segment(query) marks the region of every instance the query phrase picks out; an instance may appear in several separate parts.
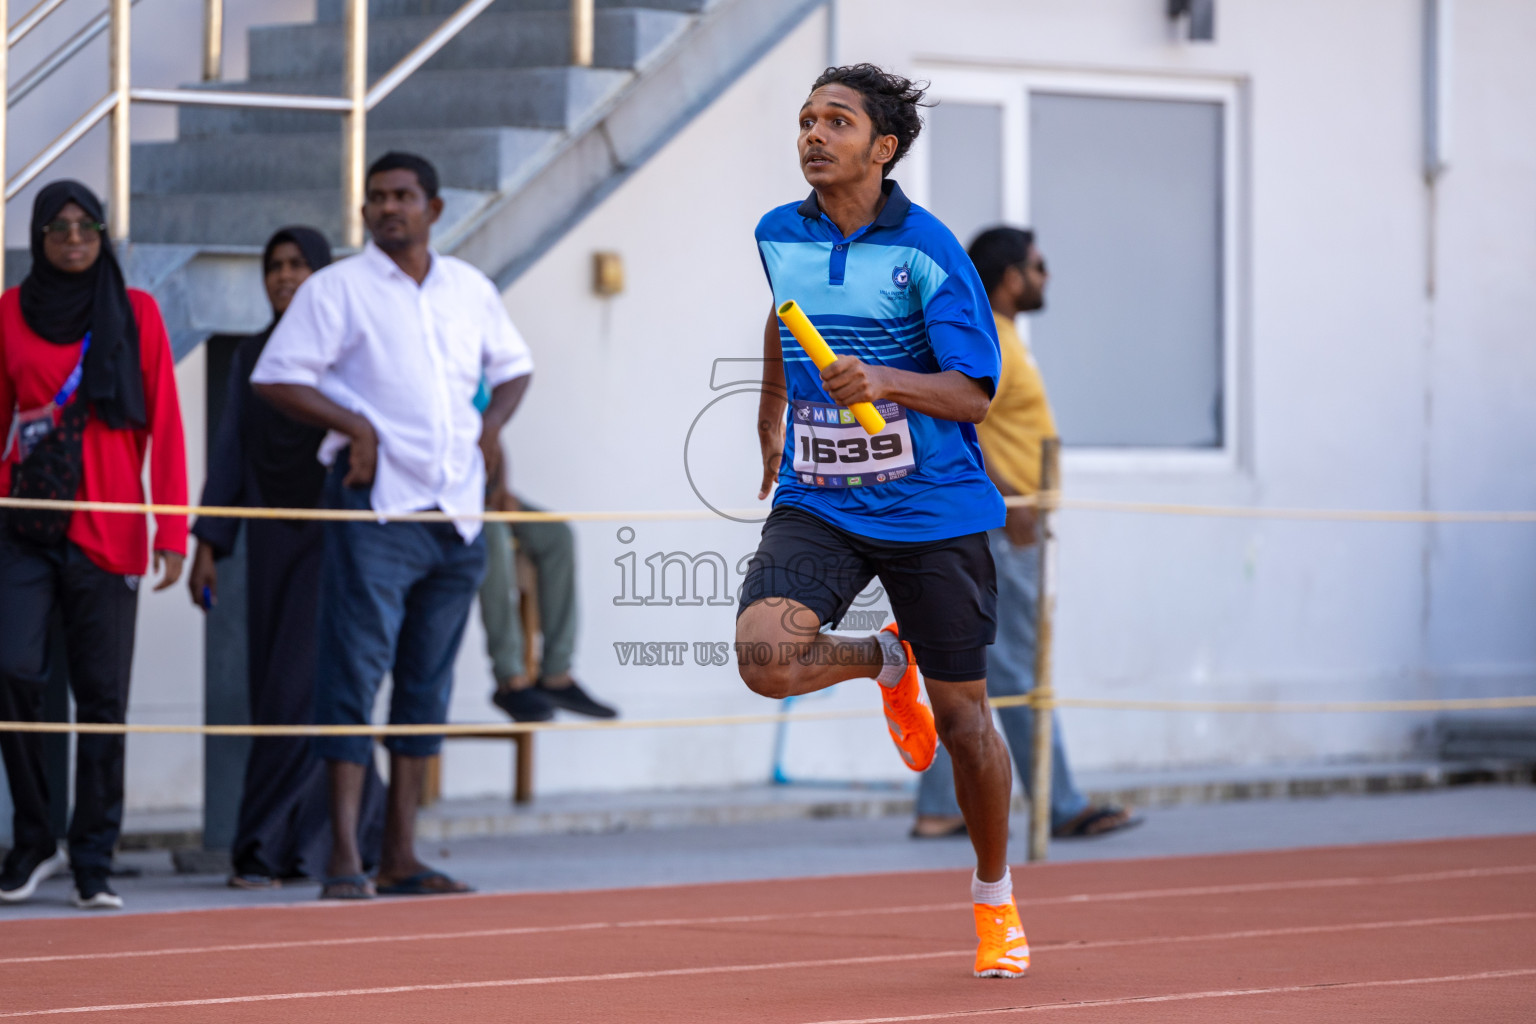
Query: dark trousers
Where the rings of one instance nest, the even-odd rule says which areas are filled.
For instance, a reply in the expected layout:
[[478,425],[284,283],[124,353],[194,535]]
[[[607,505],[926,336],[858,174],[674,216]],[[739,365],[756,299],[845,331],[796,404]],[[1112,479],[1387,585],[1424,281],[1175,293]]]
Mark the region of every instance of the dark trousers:
[[[367,724],[386,672],[392,679],[389,713],[390,724],[444,724],[453,681],[453,666],[472,603],[487,568],[483,534],[467,544],[451,523],[326,522],[319,625],[316,721],[321,724]],[[370,509],[370,490],[345,487],[341,482],[347,471],[347,458],[339,455],[327,478],[324,503],[329,508]],[[373,740],[366,736],[329,736],[320,738],[316,748],[324,759],[366,764],[372,759]],[[391,753],[409,757],[431,757],[441,750],[442,736],[390,736],[384,744]]]
[[[100,570],[73,542],[46,549],[18,543],[0,526],[0,720],[31,722],[42,720],[44,689],[50,676],[48,622],[55,605],[61,610],[66,641],[69,683],[75,700],[78,723],[121,723],[125,720],[135,633],[138,579]],[[123,814],[125,736],[80,734],[76,739],[75,805],[68,835],[72,867],[77,877],[105,876],[109,870]],[[44,772],[44,746],[42,734],[0,732],[0,743],[14,807],[13,840],[16,848],[51,852],[55,842],[49,822],[49,794]]]
[[[250,721],[259,725],[309,724],[314,721],[317,658],[316,637],[324,535],[322,523],[253,520],[246,524]],[[311,738],[258,737],[253,740],[247,763],[237,829],[231,852],[234,871],[279,877],[324,876],[330,848],[328,774]],[[385,787],[371,764],[365,779],[358,840],[365,868],[377,866],[382,843]]]

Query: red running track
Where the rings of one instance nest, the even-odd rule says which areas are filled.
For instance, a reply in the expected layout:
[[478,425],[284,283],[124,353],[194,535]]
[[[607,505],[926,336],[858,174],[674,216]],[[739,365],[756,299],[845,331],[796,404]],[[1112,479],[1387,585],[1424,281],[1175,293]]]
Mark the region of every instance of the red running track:
[[559,894],[491,895],[67,919],[0,921],[0,1020],[178,1024],[268,1022],[674,1022],[796,1024],[1053,1019],[1096,1022],[1361,1021],[1536,1021],[1536,839],[1532,836],[1187,858],[1035,866],[1014,871],[1035,959],[1029,977],[1011,981],[970,978],[973,943],[965,873],[948,871]]

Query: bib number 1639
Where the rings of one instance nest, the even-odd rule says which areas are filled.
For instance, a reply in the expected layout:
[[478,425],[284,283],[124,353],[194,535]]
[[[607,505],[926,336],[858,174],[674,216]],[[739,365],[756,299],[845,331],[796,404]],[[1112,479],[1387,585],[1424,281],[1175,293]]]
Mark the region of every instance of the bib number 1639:
[[905,453],[902,438],[898,433],[884,434],[873,437],[856,437],[836,439],[829,437],[812,437],[802,432],[799,437],[800,445],[800,462],[814,464],[819,466],[840,463],[861,465],[871,461],[877,462],[897,458]]
[[791,416],[794,431],[792,445],[793,469],[802,484],[832,488],[876,486],[904,477],[916,468],[916,460],[905,409],[894,403],[879,402],[876,406],[886,421],[885,429],[872,436],[867,434],[847,409],[832,405],[795,401]]

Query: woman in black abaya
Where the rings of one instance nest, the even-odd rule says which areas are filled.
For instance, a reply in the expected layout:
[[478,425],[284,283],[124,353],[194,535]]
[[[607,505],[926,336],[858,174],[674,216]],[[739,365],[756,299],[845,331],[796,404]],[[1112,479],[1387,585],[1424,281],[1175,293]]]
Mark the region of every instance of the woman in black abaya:
[[[241,339],[232,362],[226,403],[211,454],[202,504],[212,506],[316,508],[325,474],[316,454],[326,431],[292,421],[253,393],[248,379],[270,335],[302,282],[331,261],[330,247],[318,230],[289,226],[272,235],[263,252],[264,283],[273,311],[273,322],[262,332]],[[250,719],[253,724],[308,724],[313,722],[317,607],[323,535],[318,521],[248,520],[246,540]],[[308,738],[257,737],[251,745],[235,839],[231,848],[232,887],[254,889],[275,887],[281,878],[323,875],[329,852],[327,775]],[[188,582],[194,604],[206,609],[217,600],[218,577],[216,561],[232,553],[241,519],[200,518],[192,529],[199,542]],[[376,863],[382,837],[384,787],[374,771],[366,787],[359,831],[365,860]]]

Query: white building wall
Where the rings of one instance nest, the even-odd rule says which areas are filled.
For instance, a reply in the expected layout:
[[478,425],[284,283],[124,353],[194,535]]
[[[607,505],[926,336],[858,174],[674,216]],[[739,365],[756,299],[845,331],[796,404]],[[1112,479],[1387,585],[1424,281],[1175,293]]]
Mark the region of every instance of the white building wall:
[[[1536,180],[1529,172],[1536,135],[1518,109],[1536,82],[1529,63],[1536,11],[1516,2],[1460,4],[1455,29],[1453,166],[1439,188],[1436,297],[1427,294],[1430,199],[1422,174],[1420,5],[1392,2],[1221,5],[1218,42],[1196,46],[1176,40],[1157,5],[1136,0],[949,4],[939,19],[925,3],[845,0],[838,5],[839,59],[925,69],[941,92],[946,66],[1190,77],[1236,82],[1241,97],[1240,278],[1240,456],[1236,470],[1101,469],[1068,456],[1067,493],[1092,498],[1385,509],[1534,507],[1526,461],[1533,406],[1522,401],[1536,358],[1518,344],[1529,337],[1533,242],[1510,226],[1529,222]],[[1529,692],[1536,677],[1536,631],[1530,631],[1536,540],[1527,527],[1267,523],[1078,512],[1062,516],[1057,677],[1070,696],[1298,700]],[[793,111],[825,58],[819,17],[793,35],[509,289],[506,300],[540,358],[538,379],[511,433],[519,486],[540,503],[574,509],[695,507],[679,455],[713,358],[754,354],[767,294],[751,244],[751,226],[764,210],[806,192],[793,164]],[[611,526],[580,526],[584,618],[578,673],[634,717],[762,709],[726,669],[621,667],[613,641],[729,637],[732,609],[615,608],[616,559],[627,551],[718,550],[731,562],[752,548],[755,528],[718,523],[636,524],[637,542],[623,546]],[[1083,767],[1399,755],[1411,749],[1426,716],[1260,717],[1067,711],[1073,762]],[[760,781],[772,759],[768,730],[741,729],[549,738],[540,751],[541,790]],[[790,772],[844,778],[900,778],[875,721],[790,729]],[[714,438],[707,495],[715,504],[747,505],[756,479],[751,400],[725,400],[705,417]],[[587,290],[591,251],[622,251],[631,275],[625,295],[601,300]],[[802,708],[868,704],[852,685]],[[907,166],[896,177],[920,187],[923,175]]]
[[[1332,507],[1535,508],[1532,313],[1536,260],[1536,135],[1525,107],[1536,92],[1536,9],[1521,0],[1465,0],[1455,8],[1451,165],[1432,198],[1421,177],[1421,5],[1398,0],[1221,4],[1216,44],[1182,44],[1151,0],[967,0],[935,8],[918,0],[838,0],[838,58],[927,71],[942,91],[944,68],[1048,69],[1107,75],[1168,75],[1235,82],[1241,98],[1240,280],[1240,457],[1233,471],[1103,470],[1068,456],[1066,490],[1077,497]],[[827,21],[812,16],[594,211],[506,293],[507,304],[539,360],[535,384],[508,435],[517,489],[546,508],[647,510],[702,507],[688,479],[718,508],[751,507],[758,478],[754,396],[710,387],[714,359],[756,356],[769,300],[751,234],[763,211],[806,193],[794,159],[794,111],[826,59]],[[1536,533],[1527,526],[1338,525],[1165,518],[1082,512],[1062,516],[1056,678],[1070,696],[1317,699],[1530,692],[1536,683]],[[755,547],[757,527],[728,521],[652,522],[577,525],[582,620],[576,674],[633,719],[767,711],[727,667],[656,666],[620,665],[615,643],[728,641],[733,607],[621,606],[620,560],[633,553],[642,596],[650,592],[648,555],[717,552],[732,569]],[[1416,716],[1256,717],[1066,711],[1073,764],[1088,767],[1403,754],[1427,719]],[[765,781],[776,756],[771,726],[546,736],[538,744],[539,791],[721,785]],[[200,721],[202,627],[180,589],[143,598],[131,720]],[[794,777],[902,779],[878,719],[787,729],[784,767]],[[130,740],[129,807],[195,806],[202,795],[199,740]],[[508,743],[450,744],[445,773],[449,796],[507,792]],[[152,3],[136,15],[139,48],[166,41],[164,85],[195,75],[195,21],[195,4],[179,0],[165,25],[151,33]],[[473,617],[458,662],[454,720],[492,719],[483,636]],[[13,111],[11,170],[75,107],[39,92],[38,124]],[[196,355],[178,370],[194,468],[201,465],[202,371]],[[593,251],[620,251],[629,277],[624,294],[603,300],[589,291]],[[805,710],[869,706],[869,691],[855,683],[799,703]],[[87,142],[63,171],[100,185],[101,164]],[[273,21],[307,16],[307,4],[294,9],[250,15]],[[24,196],[10,204],[10,238],[29,207]],[[896,174],[923,200],[918,166]],[[69,102],[90,103],[96,85],[81,82]],[[674,567],[665,593],[680,593]]]

